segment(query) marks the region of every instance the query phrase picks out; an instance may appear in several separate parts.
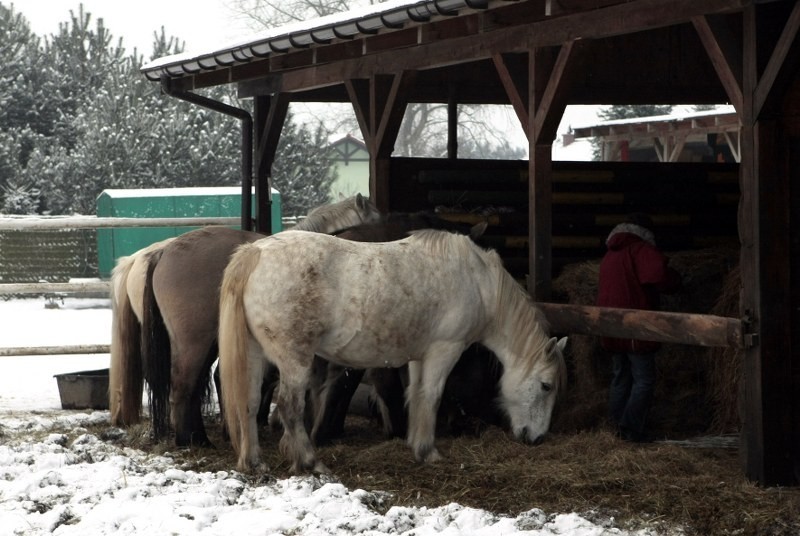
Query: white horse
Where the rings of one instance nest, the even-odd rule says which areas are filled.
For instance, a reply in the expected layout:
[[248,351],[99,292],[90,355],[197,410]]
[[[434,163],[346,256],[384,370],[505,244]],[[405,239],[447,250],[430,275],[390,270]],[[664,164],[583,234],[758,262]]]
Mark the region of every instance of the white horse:
[[420,231],[401,241],[380,243],[353,242],[319,234],[289,231],[239,247],[226,269],[221,288],[219,345],[224,414],[241,471],[260,465],[256,420],[263,370],[268,359],[281,373],[277,407],[285,430],[279,446],[297,471],[327,472],[327,468],[318,461],[303,422],[305,394],[315,353],[340,365],[358,368],[409,365],[410,384],[405,395],[409,409],[408,443],[418,461],[431,462],[441,459],[434,443],[436,413],[446,379],[463,350],[478,341],[494,352],[505,368],[501,383],[501,404],[508,415],[515,438],[537,444],[548,430],[555,399],[565,384],[566,372],[562,351],[567,339],[550,338],[548,323],[522,287],[504,269],[498,253],[477,247],[468,237],[440,231]]

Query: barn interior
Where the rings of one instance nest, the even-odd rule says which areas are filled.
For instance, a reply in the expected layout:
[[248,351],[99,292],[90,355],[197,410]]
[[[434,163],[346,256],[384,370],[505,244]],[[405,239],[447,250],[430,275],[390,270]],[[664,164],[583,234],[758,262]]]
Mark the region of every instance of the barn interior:
[[[243,129],[242,188],[256,190],[256,218],[242,220],[245,227],[270,233],[270,174],[282,125],[291,102],[351,103],[370,154],[370,195],[383,212],[437,210],[458,221],[490,223],[481,243],[499,250],[510,270],[542,306],[556,331],[572,335],[571,383],[578,397],[562,414],[561,427],[579,429],[598,424],[605,381],[595,342],[597,335],[631,336],[661,340],[672,354],[663,357],[660,417],[664,434],[739,432],[743,471],[754,480],[768,485],[796,483],[800,438],[797,392],[800,376],[796,361],[799,316],[797,196],[799,126],[798,85],[800,7],[793,1],[725,0],[669,1],[665,0],[431,0],[400,3],[317,20],[285,30],[273,29],[235,46],[157,59],[141,69],[169,95],[239,117]],[[551,154],[557,127],[567,104],[717,104],[732,103],[741,125],[741,162],[553,162]],[[623,316],[593,307],[592,268],[604,251],[604,239],[612,227],[633,210],[652,214],[660,244],[683,269],[685,293],[664,305],[664,314]],[[459,104],[511,104],[528,139],[529,159],[517,161],[459,159],[456,117]],[[449,109],[448,153],[443,159],[393,156],[394,142],[408,103],[445,103]],[[240,97],[253,100],[253,114],[204,98],[197,90],[223,84],[235,85]]]

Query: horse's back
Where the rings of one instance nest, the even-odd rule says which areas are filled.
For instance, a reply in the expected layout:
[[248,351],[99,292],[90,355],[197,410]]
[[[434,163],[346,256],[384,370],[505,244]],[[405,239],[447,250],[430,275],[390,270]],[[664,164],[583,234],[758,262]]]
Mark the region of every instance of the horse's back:
[[[461,265],[464,259],[455,258],[415,237],[393,242],[375,243],[352,242],[314,233],[290,231],[255,242],[252,246],[260,249],[260,260],[245,286],[244,302],[249,321],[261,331],[266,331],[291,340],[292,344],[305,346],[335,361],[361,366],[374,365],[371,353],[378,352],[388,365],[398,366],[408,359],[408,354],[423,351],[429,341],[469,337],[484,319],[480,288],[470,282],[475,276],[473,268]],[[459,238],[442,237],[445,241]]]
[[162,315],[172,333],[202,333],[216,329],[219,289],[225,267],[236,248],[245,243],[254,241],[264,237],[256,233],[223,227],[207,227],[182,234],[164,249],[153,274],[153,289]]
[[256,233],[223,227],[207,227],[179,235],[162,253],[153,282],[160,291],[191,296],[199,292],[205,295],[208,289],[214,289],[219,286],[225,266],[235,249],[242,244],[264,238]]

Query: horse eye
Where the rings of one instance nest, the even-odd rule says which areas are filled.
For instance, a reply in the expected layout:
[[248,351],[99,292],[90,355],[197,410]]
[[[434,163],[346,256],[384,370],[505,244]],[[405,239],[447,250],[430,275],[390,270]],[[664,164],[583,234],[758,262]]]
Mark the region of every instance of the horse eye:
[[548,392],[552,390],[552,384],[544,382],[542,384],[542,389],[543,391]]

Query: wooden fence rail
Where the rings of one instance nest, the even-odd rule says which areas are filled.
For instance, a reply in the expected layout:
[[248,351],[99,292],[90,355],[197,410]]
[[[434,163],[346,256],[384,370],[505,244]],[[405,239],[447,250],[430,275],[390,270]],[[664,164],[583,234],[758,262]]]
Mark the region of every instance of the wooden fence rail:
[[39,282],[37,283],[16,283],[0,284],[0,295],[35,294],[89,294],[104,293],[107,295],[110,291],[110,282],[106,281],[98,280],[96,281],[85,281],[62,283]]
[[0,221],[0,230],[41,230],[64,229],[115,228],[146,227],[170,227],[216,225],[239,225],[241,222],[240,218],[232,217],[201,217],[179,218],[123,218],[84,216],[58,216],[42,217],[20,216],[1,216]]
[[[209,225],[239,225],[242,219],[235,217],[150,218],[117,218],[86,216],[0,216],[0,231],[75,229],[151,227],[191,227]],[[107,280],[61,283],[49,283],[45,282],[0,284],[0,295],[34,294],[49,295],[110,293],[110,284]],[[109,345],[64,345],[58,346],[0,347],[0,356],[50,355],[105,354],[110,352]]]
[[49,346],[27,347],[14,347],[0,348],[0,357],[17,356],[44,355],[64,355],[87,354],[106,354],[110,352],[110,345],[65,345],[63,346]]
[[[572,305],[542,303],[541,308],[556,331],[566,333],[612,336],[705,346],[724,346],[741,348],[746,344],[740,319],[704,315],[650,311],[639,311]],[[0,217],[0,230],[78,228],[186,226],[199,226],[212,224],[235,225],[239,223],[238,218],[153,218],[149,219],[129,218],[98,218],[89,216],[71,217],[34,218],[28,217]],[[28,283],[0,284],[0,294],[64,294],[109,292],[109,283],[105,281],[67,283]],[[14,348],[0,348],[0,356],[19,355],[109,353],[108,345],[80,345],[74,346]]]

